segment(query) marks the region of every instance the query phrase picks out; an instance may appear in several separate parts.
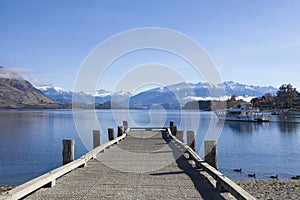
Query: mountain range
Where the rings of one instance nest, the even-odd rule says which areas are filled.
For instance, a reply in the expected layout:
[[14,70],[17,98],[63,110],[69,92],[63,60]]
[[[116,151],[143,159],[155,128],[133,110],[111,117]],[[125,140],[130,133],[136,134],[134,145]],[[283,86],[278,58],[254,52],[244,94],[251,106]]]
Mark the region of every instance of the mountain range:
[[[201,82],[195,84],[191,83],[180,83],[163,87],[154,88],[134,95],[128,92],[114,92],[103,90],[98,90],[93,94],[89,94],[81,92],[76,94],[78,103],[82,103],[91,104],[91,103],[102,104],[109,101],[119,104],[126,107],[137,108],[149,108],[156,105],[160,105],[166,108],[179,108],[188,102],[198,100],[209,100],[215,98],[210,93],[210,89],[221,90],[222,86],[224,87],[225,91],[223,98],[227,99],[234,95],[238,98],[249,100],[256,97],[260,97],[267,93],[275,95],[278,89],[272,86],[264,87],[243,84],[231,81],[228,81],[216,86]],[[74,93],[58,87],[36,87],[59,104],[68,104],[72,103],[72,97]]]

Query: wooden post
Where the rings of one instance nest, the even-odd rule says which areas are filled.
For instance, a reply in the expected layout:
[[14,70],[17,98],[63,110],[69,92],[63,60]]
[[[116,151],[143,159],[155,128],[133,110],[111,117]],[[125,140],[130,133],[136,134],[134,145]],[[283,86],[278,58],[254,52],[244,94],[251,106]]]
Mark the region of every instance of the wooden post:
[[204,145],[205,153],[204,151],[205,158],[205,162],[206,162],[210,165],[216,169],[218,169],[217,162],[217,142],[215,140],[212,140],[208,141],[204,141]]
[[170,121],[170,128],[174,126],[174,121]]
[[217,180],[216,185],[216,189],[221,193],[229,192],[223,187],[222,186]]
[[177,139],[179,139],[183,144],[184,140],[184,131],[180,130],[177,131],[177,137],[176,135]]
[[195,132],[193,131],[187,131],[187,145],[192,148],[193,151],[196,151],[195,146]]
[[127,121],[123,121],[123,126],[125,130],[128,128],[128,122]]
[[114,129],[112,128],[108,128],[108,137],[109,141],[114,140]]
[[124,127],[122,126],[118,126],[118,133],[117,137],[119,137],[123,135],[124,131]]
[[75,140],[71,139],[73,140],[63,140],[63,148],[62,152],[63,160],[63,165],[64,165],[73,161],[74,159],[74,148]]
[[177,126],[174,126],[170,127],[170,128],[172,135],[176,136],[177,132]]
[[95,148],[101,145],[101,135],[100,130],[93,130],[93,148]]

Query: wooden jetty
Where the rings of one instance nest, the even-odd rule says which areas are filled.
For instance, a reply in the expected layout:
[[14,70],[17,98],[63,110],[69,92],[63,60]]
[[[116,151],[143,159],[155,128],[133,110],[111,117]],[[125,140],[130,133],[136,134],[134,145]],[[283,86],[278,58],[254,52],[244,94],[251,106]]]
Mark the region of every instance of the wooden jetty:
[[108,132],[110,141],[104,144],[100,144],[100,131],[93,131],[94,143],[94,149],[89,152],[77,160],[73,160],[74,141],[64,141],[63,154],[64,165],[52,171],[23,184],[5,193],[0,195],[0,200],[9,199],[114,199],[247,199],[251,200],[256,199],[240,187],[217,170],[216,159],[216,145],[215,141],[208,141],[205,148],[211,152],[206,156],[207,162],[203,161],[195,152],[195,143],[194,139],[195,133],[192,131],[187,132],[187,144],[183,143],[183,131],[177,130],[171,121],[170,127],[134,127],[130,128],[126,127],[118,127],[118,137],[114,138],[114,131],[110,129]]

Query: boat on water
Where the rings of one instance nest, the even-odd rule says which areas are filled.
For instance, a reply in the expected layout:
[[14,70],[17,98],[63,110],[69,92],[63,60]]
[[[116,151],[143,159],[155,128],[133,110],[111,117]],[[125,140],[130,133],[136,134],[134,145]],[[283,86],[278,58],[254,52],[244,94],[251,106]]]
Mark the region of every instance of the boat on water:
[[216,112],[217,116],[218,116],[219,120],[234,121],[256,122],[269,122],[269,118],[263,113],[258,110],[254,109],[253,108],[251,103],[241,103],[237,104],[232,108],[228,110],[224,111]]

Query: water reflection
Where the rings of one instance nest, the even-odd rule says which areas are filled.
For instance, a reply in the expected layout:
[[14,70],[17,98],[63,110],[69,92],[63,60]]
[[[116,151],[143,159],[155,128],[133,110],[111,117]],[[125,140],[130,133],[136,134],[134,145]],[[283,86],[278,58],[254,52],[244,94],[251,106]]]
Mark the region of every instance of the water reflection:
[[244,122],[239,122],[229,121],[224,124],[224,125],[232,130],[232,132],[237,133],[247,133],[251,134],[252,132],[257,131],[261,128],[267,127],[271,124],[267,123],[262,123]]
[[296,116],[288,115],[281,115],[277,117],[278,122],[278,126],[281,133],[296,133],[298,129],[299,123]]

